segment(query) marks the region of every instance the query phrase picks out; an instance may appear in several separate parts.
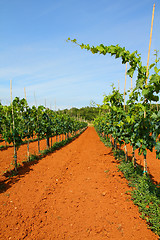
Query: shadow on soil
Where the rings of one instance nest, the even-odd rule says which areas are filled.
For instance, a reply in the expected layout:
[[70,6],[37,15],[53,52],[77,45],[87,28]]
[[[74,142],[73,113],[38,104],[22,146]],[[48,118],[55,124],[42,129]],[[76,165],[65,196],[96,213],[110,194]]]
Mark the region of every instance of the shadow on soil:
[[71,138],[69,138],[66,140],[62,140],[61,142],[57,142],[48,150],[46,150],[42,151],[40,155],[32,155],[31,160],[29,161],[23,162],[21,166],[18,167],[18,172],[17,174],[14,170],[8,171],[2,175],[5,179],[1,181],[0,182],[0,193],[4,193],[6,191],[10,188],[22,178],[31,171],[33,171],[32,166],[36,165],[41,159],[47,156],[50,156],[54,151],[54,153],[58,150],[69,144],[79,137],[86,129],[84,131]]
[[0,149],[2,151],[4,151],[8,149],[8,148],[12,148],[14,146],[1,146]]

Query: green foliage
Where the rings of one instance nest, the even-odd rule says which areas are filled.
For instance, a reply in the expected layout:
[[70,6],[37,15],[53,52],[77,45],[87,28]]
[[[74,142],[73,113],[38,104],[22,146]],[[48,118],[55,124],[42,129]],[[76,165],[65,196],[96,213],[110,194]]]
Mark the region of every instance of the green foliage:
[[160,190],[151,180],[149,176],[150,175],[142,175],[142,169],[138,166],[135,168],[131,162],[128,162],[122,161],[119,166],[119,168],[123,173],[129,182],[129,185],[132,186],[131,196],[134,203],[134,204],[138,206],[141,213],[141,217],[146,220],[149,226],[156,234],[160,235]]
[[61,113],[66,114],[72,117],[88,121],[89,122],[91,122],[98,116],[99,112],[99,107],[93,106],[86,106],[88,107],[83,107],[79,109],[74,107],[68,110],[69,109],[60,110],[57,112]]
[[85,49],[92,52],[93,54],[97,53],[101,54],[106,55],[107,53],[116,58],[121,58],[122,60],[122,64],[129,63],[129,68],[127,72],[127,74],[132,78],[135,71],[136,69],[137,71],[137,76],[136,87],[142,90],[142,94],[144,98],[146,98],[150,101],[158,101],[159,97],[156,95],[160,90],[160,77],[158,74],[160,70],[157,67],[157,63],[158,63],[160,59],[157,58],[157,51],[155,55],[156,57],[155,63],[150,65],[149,70],[153,68],[154,66],[155,76],[152,75],[147,85],[146,82],[147,75],[146,77],[147,71],[147,67],[142,65],[141,57],[136,50],[132,53],[125,49],[125,47],[121,47],[117,44],[118,45],[105,46],[102,44],[96,47],[94,46],[90,47],[88,43],[87,45],[83,44],[78,44],[76,39],[71,40],[69,37],[68,40],[81,47],[81,49]]
[[[123,48],[118,45],[118,43],[115,47],[114,45],[109,46],[105,46],[102,44],[98,45],[100,46],[94,47],[95,46],[90,47],[89,44],[86,45],[82,43],[83,44],[78,44],[76,39],[72,40],[69,37],[67,41],[70,41],[81,47],[81,49],[85,49],[92,52],[93,54],[97,53],[105,55],[108,53],[112,56],[115,56],[115,58],[121,58],[122,60],[122,64],[124,64],[127,62],[129,62],[130,66],[130,68],[127,73],[131,77],[132,77],[134,72],[138,67],[139,73],[141,75],[146,73],[141,65],[141,59],[140,54],[137,53],[137,51],[131,53],[123,47]],[[145,76],[144,77],[145,79]]]
[[133,150],[139,149],[139,154],[146,156],[148,148],[151,152],[155,146],[156,150],[156,156],[160,159],[160,149],[159,140],[157,143],[157,137],[159,133],[159,120],[153,120],[152,115],[152,111],[150,108],[152,102],[156,102],[160,99],[158,95],[160,91],[160,76],[159,74],[160,70],[157,66],[159,60],[157,50],[155,54],[156,58],[155,63],[153,63],[148,67],[150,72],[154,67],[154,72],[149,78],[147,83],[147,67],[143,66],[140,55],[136,52],[131,53],[123,47],[123,48],[118,45],[105,46],[102,44],[96,47],[83,44],[78,44],[76,39],[72,40],[68,37],[68,41],[70,41],[81,47],[81,49],[85,49],[92,52],[93,54],[97,53],[101,54],[106,55],[107,53],[116,58],[122,58],[122,64],[129,63],[129,69],[127,73],[131,78],[136,70],[137,72],[137,76],[136,87],[130,94],[127,103],[126,111],[123,110],[123,97],[121,93],[113,87],[112,94],[104,97],[102,109],[106,109],[109,113],[104,114],[105,116],[99,118],[99,116],[95,122],[95,126],[100,133],[109,134],[115,139],[113,140],[121,145],[123,142],[132,144]]
[[22,139],[23,140],[27,137],[28,139],[32,137],[35,133],[40,139],[46,137],[50,137],[54,135],[61,134],[71,133],[78,130],[86,127],[88,123],[79,121],[73,118],[66,114],[61,113],[57,113],[53,111],[42,106],[38,106],[37,109],[34,105],[31,109],[27,104],[25,99],[20,100],[17,96],[13,101],[15,129],[13,130],[12,110],[11,106],[4,106],[0,105],[1,117],[0,119],[1,123],[1,130],[2,138],[9,142],[9,143],[13,142],[13,137],[15,137],[18,146],[23,143]]
[[[56,135],[74,133],[79,130],[87,127],[87,123],[76,120],[68,115],[55,113],[56,112],[39,105],[37,109],[34,105],[31,109],[28,105],[25,99],[19,99],[17,96],[13,101],[13,103],[9,106],[3,106],[0,103],[0,132],[2,139],[9,143],[13,143],[17,150],[23,142],[25,142],[27,137],[29,143],[30,138],[31,138],[35,135],[40,139],[45,138],[49,140],[50,137]],[[15,170],[17,163],[15,160]],[[14,119],[14,124],[12,123]],[[16,156],[14,156],[16,161]]]
[[[35,161],[38,161],[44,157],[48,154],[54,152],[54,151],[59,149],[66,145],[75,139],[82,133],[86,130],[86,127],[82,129],[81,128],[80,132],[74,135],[73,136],[61,141],[62,142],[55,142],[52,147],[51,147],[48,149],[46,149],[40,152],[38,155],[34,154],[30,155],[29,159],[22,162],[24,164],[30,162],[34,162],[35,165]],[[6,172],[5,170],[5,175],[9,178],[10,178],[17,175],[17,171],[16,173],[15,170],[7,170]],[[2,192],[5,188],[5,185],[1,186],[0,184],[0,191],[2,187]],[[18,167],[22,167],[22,165],[20,164],[18,164]]]

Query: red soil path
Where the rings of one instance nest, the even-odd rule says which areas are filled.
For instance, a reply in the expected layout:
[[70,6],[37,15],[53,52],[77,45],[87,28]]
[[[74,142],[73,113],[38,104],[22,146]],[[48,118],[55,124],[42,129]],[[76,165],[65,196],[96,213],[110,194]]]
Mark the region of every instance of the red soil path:
[[27,170],[23,169],[18,176],[14,177],[9,183],[6,181],[7,190],[0,194],[0,202],[1,206],[0,213],[0,239],[14,239],[18,240],[23,239],[44,240],[60,240],[64,239],[69,240],[95,240],[118,239],[153,240],[159,238],[147,228],[146,222],[139,217],[138,208],[132,202],[129,195],[125,193],[129,188],[126,181],[121,173],[117,171],[117,164],[115,161],[110,149],[105,147],[103,143],[100,141],[94,128],[89,127],[81,136],[74,141],[63,148],[45,157],[36,164],[28,166]]

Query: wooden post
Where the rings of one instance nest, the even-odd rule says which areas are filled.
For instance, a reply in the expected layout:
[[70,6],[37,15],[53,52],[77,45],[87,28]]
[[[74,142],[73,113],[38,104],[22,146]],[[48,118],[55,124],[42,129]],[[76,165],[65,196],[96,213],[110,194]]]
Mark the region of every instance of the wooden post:
[[[131,92],[133,91],[133,87],[132,80],[132,76],[131,78]],[[130,67],[131,67],[131,66],[130,65]]]
[[[38,137],[38,153],[40,153],[40,143],[39,134]],[[37,109],[37,103],[35,93],[34,91],[34,98],[36,107]],[[39,122],[38,121],[39,121],[38,117],[38,113],[37,114],[37,118],[38,126],[39,128]],[[38,109],[36,110],[38,111]]]
[[[28,162],[30,160],[30,156],[29,147],[29,139],[28,137],[27,144],[27,154]],[[28,127],[28,134],[29,132],[29,125]]]
[[132,162],[134,167],[136,164],[135,151],[133,149],[133,144],[132,147]]
[[147,165],[146,154],[143,154],[144,158],[144,169],[143,173],[146,174],[147,172]]
[[153,23],[154,18],[155,4],[153,6],[152,16],[151,27],[150,36],[149,47],[148,54],[147,65],[146,80],[146,84],[147,86],[148,72],[149,64],[150,52],[152,37]]
[[[30,156],[29,147],[29,137],[27,140],[27,156],[28,162],[30,160]],[[26,90],[24,86],[24,93],[26,102],[27,101],[26,94]],[[28,134],[29,132],[29,125],[28,127]]]
[[[27,146],[27,154],[28,162],[30,160],[30,156],[29,147],[29,139],[28,137]],[[26,93],[26,89],[24,88],[25,99],[27,102]],[[29,132],[29,124],[28,126],[28,134]]]
[[[146,81],[145,85],[147,86],[147,83],[149,72],[148,73],[149,63],[150,51],[151,45],[152,35],[153,25],[154,15],[155,7],[155,3],[153,6],[152,16],[151,27],[150,35],[149,48],[148,52],[147,67],[146,77]],[[147,172],[147,164],[146,155],[144,155],[144,171],[143,171],[145,175]],[[146,111],[144,111],[144,118],[146,118]]]
[[56,98],[55,100],[55,112],[56,110]]
[[26,101],[26,89],[24,87],[24,91],[25,99]]
[[35,92],[34,90],[34,95],[35,105],[37,108],[37,104]]
[[40,153],[40,144],[39,135],[38,138],[38,153]]
[[124,147],[125,151],[125,160],[127,163],[128,159],[128,155],[126,143]]
[[[14,151],[14,159],[15,171],[17,174],[17,151],[15,138],[13,133],[13,135],[13,139]],[[13,129],[13,131],[14,133],[15,128],[14,115],[13,107],[12,96],[12,80],[10,80],[10,90],[11,100],[12,114]]]
[[126,85],[127,71],[127,64],[126,62],[126,67],[125,76],[125,80],[124,93],[124,111],[125,109],[125,95],[126,89]]

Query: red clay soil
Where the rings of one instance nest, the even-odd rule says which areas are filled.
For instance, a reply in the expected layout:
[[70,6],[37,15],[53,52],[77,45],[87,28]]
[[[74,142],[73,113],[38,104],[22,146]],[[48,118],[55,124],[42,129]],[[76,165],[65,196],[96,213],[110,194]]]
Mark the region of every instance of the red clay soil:
[[[14,169],[14,163],[13,159],[14,153],[14,149],[12,145],[6,145],[9,147],[2,149],[4,150],[0,150],[0,181],[2,177],[2,176],[5,171]],[[23,161],[27,161],[27,144],[23,144],[25,145],[21,145],[17,152],[17,162],[21,164],[22,164]],[[30,142],[29,147],[30,154],[37,154],[38,156],[38,141],[34,141],[36,142]],[[40,141],[40,150],[45,150],[47,146],[46,145],[46,139],[44,139]],[[56,140],[56,137],[52,137],[52,140],[53,144]],[[3,141],[0,145],[5,145]]]
[[59,150],[47,156],[35,164],[22,169],[19,175],[15,177],[9,182],[5,182],[7,189],[0,194],[0,202],[1,206],[0,215],[0,239],[14,239],[18,240],[22,239],[45,240],[71,240],[95,240],[118,239],[153,240],[159,238],[151,230],[147,228],[146,222],[139,217],[138,209],[130,199],[130,195],[125,192],[129,190],[127,182],[121,173],[117,171],[117,164],[111,152],[111,148],[106,148],[99,138],[93,127],[89,127],[83,134],[71,143]]

